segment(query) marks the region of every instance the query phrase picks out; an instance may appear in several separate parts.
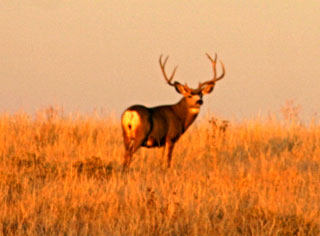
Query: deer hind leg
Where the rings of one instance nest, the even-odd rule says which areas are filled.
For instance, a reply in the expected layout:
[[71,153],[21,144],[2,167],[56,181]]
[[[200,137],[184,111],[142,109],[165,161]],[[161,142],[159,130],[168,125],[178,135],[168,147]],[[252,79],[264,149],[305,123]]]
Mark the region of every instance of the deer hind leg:
[[126,139],[125,142],[125,151],[123,165],[123,171],[124,171],[129,168],[132,158],[133,154],[140,148],[144,140],[145,139],[139,138],[135,138],[137,139],[131,139],[126,142]]
[[174,146],[174,142],[168,141],[170,142],[166,142],[165,147],[165,151],[167,159],[167,166],[169,169],[171,165],[172,155],[173,150]]
[[131,140],[126,143],[125,141],[125,151],[123,163],[123,171],[125,171],[129,166],[130,165],[133,153],[134,140]]

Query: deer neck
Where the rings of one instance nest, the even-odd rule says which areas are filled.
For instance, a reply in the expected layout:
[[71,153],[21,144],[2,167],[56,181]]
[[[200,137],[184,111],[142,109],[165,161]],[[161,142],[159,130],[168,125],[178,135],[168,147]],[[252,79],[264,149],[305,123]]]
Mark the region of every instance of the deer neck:
[[182,98],[177,104],[173,105],[173,108],[175,112],[178,117],[182,122],[184,131],[193,123],[197,116],[199,112],[200,108],[193,108],[189,107],[185,99],[186,98]]

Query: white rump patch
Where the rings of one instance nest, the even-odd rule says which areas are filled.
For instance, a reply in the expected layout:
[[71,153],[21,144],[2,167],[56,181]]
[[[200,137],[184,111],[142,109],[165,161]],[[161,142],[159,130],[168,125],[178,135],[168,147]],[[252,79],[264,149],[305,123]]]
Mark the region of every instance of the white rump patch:
[[127,112],[126,110],[122,117],[122,126],[126,133],[129,138],[135,138],[135,135],[137,127],[139,127],[141,123],[141,119],[139,113],[136,111],[132,111],[128,110]]

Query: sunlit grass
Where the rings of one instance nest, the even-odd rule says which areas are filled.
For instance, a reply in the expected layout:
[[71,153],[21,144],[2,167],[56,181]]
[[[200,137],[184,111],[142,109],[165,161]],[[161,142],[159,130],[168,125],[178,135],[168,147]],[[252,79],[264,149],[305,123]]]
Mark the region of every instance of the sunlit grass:
[[315,123],[302,125],[295,121],[281,122],[275,119],[265,120],[250,120],[245,122],[231,123],[223,130],[204,119],[191,127],[178,142],[173,153],[173,165],[171,169],[166,169],[161,149],[140,149],[135,157],[128,173],[121,174],[122,157],[124,152],[119,121],[114,118],[95,115],[67,115],[53,109],[49,109],[32,118],[29,114],[0,115],[0,234],[5,235],[316,235],[320,234],[320,125]]

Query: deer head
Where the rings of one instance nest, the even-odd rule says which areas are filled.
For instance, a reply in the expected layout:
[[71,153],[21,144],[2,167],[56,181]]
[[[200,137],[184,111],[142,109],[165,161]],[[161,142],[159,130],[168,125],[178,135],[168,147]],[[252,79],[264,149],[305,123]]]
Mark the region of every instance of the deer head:
[[215,59],[212,59],[210,55],[206,53],[206,54],[212,65],[213,71],[213,78],[209,80],[202,83],[200,81],[198,88],[194,89],[189,87],[187,84],[183,85],[180,83],[176,81],[172,82],[172,81],[177,69],[177,65],[174,69],[170,77],[167,76],[165,69],[165,67],[169,57],[167,56],[162,62],[162,55],[160,56],[159,61],[160,67],[164,77],[167,83],[171,86],[175,87],[176,91],[181,94],[183,95],[188,107],[198,112],[200,107],[203,103],[203,95],[211,93],[213,90],[216,82],[222,79],[225,75],[225,70],[224,65],[220,60],[220,62],[222,66],[222,73],[218,78],[217,75],[216,70],[217,58],[217,54],[215,54]]

